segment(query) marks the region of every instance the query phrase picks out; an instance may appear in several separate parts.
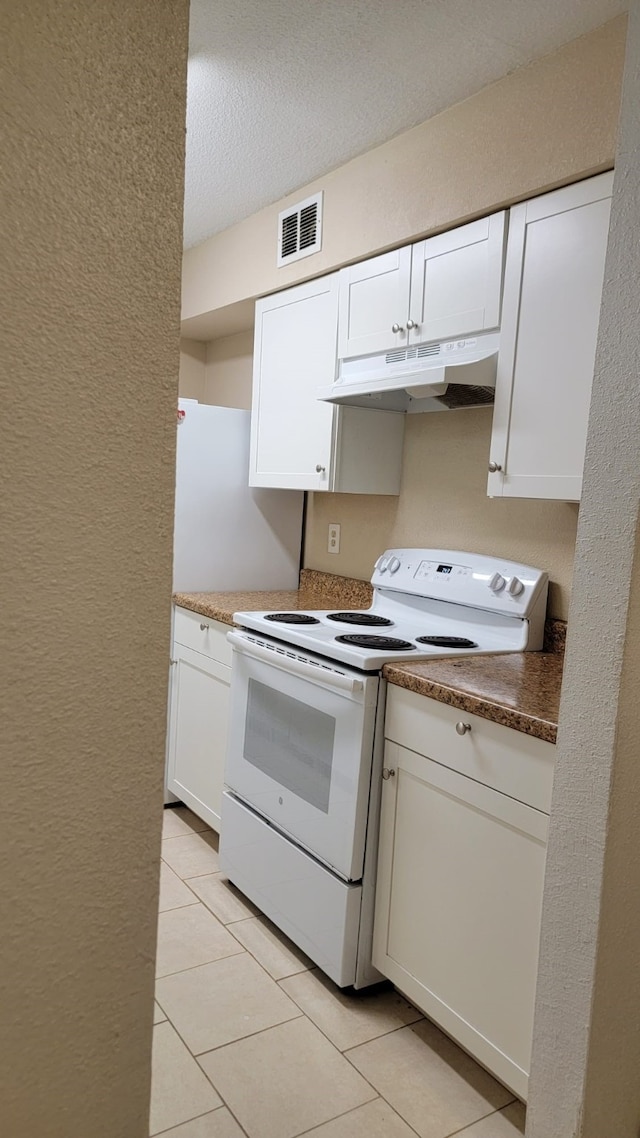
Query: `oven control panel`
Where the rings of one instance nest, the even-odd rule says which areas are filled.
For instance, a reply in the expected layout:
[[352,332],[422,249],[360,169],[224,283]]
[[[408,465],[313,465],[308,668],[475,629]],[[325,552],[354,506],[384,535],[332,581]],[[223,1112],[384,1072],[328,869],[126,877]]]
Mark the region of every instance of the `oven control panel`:
[[547,588],[548,578],[545,572],[522,564],[491,556],[454,551],[427,549],[393,549],[385,551],[376,561],[371,582],[377,588],[464,604],[497,612],[525,617]]

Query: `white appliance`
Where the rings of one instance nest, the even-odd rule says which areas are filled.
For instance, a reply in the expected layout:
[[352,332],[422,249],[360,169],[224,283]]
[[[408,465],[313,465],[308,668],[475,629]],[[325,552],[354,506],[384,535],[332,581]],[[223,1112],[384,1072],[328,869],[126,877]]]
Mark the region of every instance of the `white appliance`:
[[379,672],[385,663],[457,655],[534,650],[542,648],[548,583],[546,573],[502,559],[466,553],[424,549],[394,549],[379,557],[373,575],[374,595],[370,609],[353,613],[333,611],[236,613],[233,620],[242,627],[227,634],[232,647],[231,716],[223,798],[220,865],[225,874],[340,986],[363,987],[381,978],[370,963],[384,719],[385,683]]
[[334,383],[318,390],[318,399],[330,402],[385,410],[415,412],[470,408],[489,405],[494,402],[499,339],[499,333],[491,332],[460,339],[404,347],[373,355],[339,361],[337,377]]
[[300,564],[303,495],[300,491],[249,488],[249,445],[251,412],[243,410],[199,404],[196,400],[180,399],[178,407],[173,577],[173,592],[220,591],[297,588]]
[[[249,487],[250,411],[200,404],[194,400],[180,399],[178,406],[173,569],[173,592],[265,590],[298,588],[304,495],[300,491],[267,489]],[[178,801],[165,785],[165,804]]]

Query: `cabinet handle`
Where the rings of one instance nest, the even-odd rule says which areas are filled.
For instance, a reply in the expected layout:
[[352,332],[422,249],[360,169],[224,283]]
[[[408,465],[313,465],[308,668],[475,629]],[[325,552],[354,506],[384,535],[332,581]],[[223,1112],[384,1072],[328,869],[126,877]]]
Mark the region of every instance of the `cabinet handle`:
[[494,473],[502,471],[502,465],[491,460],[488,465],[489,472]]
[[209,625],[204,623],[200,623],[200,630],[203,631],[207,630],[211,627]]
[[316,469],[316,473],[320,474],[321,473],[325,473],[325,467],[320,464],[316,464],[315,471]]
[[467,733],[471,731],[471,724],[460,721],[456,723],[455,729],[459,736],[463,736]]
[[399,325],[398,323],[394,323],[392,326],[392,332],[396,333],[403,332],[404,330],[404,326]]
[[419,324],[416,322],[408,318],[406,326],[408,330],[417,329],[419,328]]
[[390,768],[384,767],[382,771],[382,777],[385,781],[391,778],[395,777],[396,771]]

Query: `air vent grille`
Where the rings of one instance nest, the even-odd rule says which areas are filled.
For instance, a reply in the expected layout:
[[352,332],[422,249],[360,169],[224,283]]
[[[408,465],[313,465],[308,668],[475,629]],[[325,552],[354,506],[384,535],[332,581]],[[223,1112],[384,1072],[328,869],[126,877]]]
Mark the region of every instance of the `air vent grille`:
[[322,242],[322,202],[323,196],[322,192],[280,213],[278,221],[278,246],[277,267],[282,266],[308,256],[320,250]]
[[387,364],[400,363],[411,360],[439,356],[441,353],[441,344],[438,343],[429,345],[414,346],[403,348],[392,349],[385,354],[385,361]]

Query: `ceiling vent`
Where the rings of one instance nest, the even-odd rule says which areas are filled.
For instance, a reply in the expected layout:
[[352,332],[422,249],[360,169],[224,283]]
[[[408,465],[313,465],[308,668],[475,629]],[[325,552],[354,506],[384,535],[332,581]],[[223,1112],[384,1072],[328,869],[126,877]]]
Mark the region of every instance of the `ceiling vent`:
[[281,212],[278,221],[278,247],[277,268],[316,253],[321,249],[322,239],[322,192],[313,196]]

